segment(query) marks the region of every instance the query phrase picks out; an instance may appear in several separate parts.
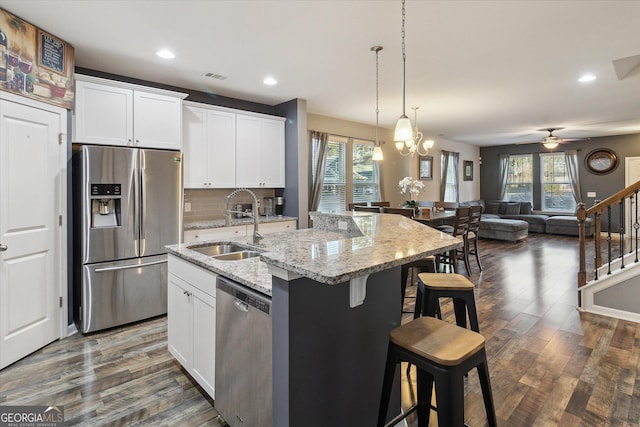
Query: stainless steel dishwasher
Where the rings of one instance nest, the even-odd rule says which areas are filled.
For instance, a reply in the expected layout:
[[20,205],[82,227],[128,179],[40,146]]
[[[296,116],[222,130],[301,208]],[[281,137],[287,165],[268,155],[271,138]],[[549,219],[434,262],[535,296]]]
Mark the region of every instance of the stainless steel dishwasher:
[[222,277],[218,277],[216,296],[216,331],[215,388],[216,392],[215,407],[230,426],[272,426],[272,332],[271,299],[237,283]]

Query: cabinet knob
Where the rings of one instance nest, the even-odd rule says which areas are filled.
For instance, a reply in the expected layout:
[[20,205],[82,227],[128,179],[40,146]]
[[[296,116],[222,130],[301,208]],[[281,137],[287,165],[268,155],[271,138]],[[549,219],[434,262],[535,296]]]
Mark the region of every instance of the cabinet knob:
[[4,251],[8,250],[8,246],[4,244],[0,244],[0,252],[4,252]]

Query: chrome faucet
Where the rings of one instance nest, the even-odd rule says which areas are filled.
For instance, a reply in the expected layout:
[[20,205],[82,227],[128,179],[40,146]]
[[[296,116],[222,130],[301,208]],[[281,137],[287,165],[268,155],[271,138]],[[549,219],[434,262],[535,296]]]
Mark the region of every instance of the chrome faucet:
[[240,213],[247,216],[247,213],[240,211],[230,210],[229,208],[230,200],[237,194],[241,192],[245,192],[250,194],[253,198],[252,207],[252,212],[249,216],[253,216],[254,221],[253,240],[253,244],[259,245],[263,237],[258,231],[258,218],[259,216],[257,211],[258,207],[258,201],[255,193],[250,190],[246,188],[238,188],[226,196],[225,213],[225,226],[231,226],[231,217],[232,213]]

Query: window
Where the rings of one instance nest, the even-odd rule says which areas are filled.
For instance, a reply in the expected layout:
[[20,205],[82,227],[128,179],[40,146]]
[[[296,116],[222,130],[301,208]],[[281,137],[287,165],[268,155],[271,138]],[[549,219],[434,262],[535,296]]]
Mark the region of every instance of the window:
[[[327,146],[327,156],[325,164],[325,173],[322,191],[318,211],[325,212],[345,211],[349,203],[356,202],[372,202],[381,200],[379,176],[377,166],[372,158],[374,146],[372,142],[330,135]],[[314,169],[317,162],[318,142],[314,140],[312,148],[312,162]],[[313,170],[314,178],[317,171]]]
[[533,157],[530,153],[526,155],[517,155],[509,156],[508,164],[506,190],[505,193],[505,200],[517,202],[529,202],[533,204]]
[[381,200],[379,188],[380,188],[377,169],[376,162],[372,160],[374,145],[370,142],[357,140],[353,140],[352,145],[352,162],[353,166],[352,173],[353,179],[352,202],[372,202]]
[[446,151],[442,150],[441,161],[441,171],[442,183],[444,183],[444,193],[443,202],[458,202],[458,163],[459,153]]
[[571,187],[570,179],[567,173],[564,153],[549,153],[547,154],[540,154],[541,164],[541,174],[540,178],[542,193],[542,205],[541,207],[543,211],[565,212],[571,213],[575,212],[576,204]]

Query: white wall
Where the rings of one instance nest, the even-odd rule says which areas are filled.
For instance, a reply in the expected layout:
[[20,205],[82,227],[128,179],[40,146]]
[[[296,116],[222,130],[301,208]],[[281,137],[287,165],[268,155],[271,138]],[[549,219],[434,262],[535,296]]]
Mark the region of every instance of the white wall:
[[[432,201],[439,200],[441,150],[460,152],[460,201],[465,201],[478,199],[480,194],[479,167],[479,147],[435,137],[435,144],[429,155],[433,157],[433,180],[423,181],[425,185],[425,191],[419,195],[418,200],[425,201]],[[383,175],[384,199],[390,201],[392,206],[400,206],[403,201],[407,199],[406,195],[399,193],[398,182],[406,176],[419,177],[419,161],[418,156],[401,156],[397,151],[393,143],[393,129],[379,128],[379,138],[383,143],[382,147],[384,158],[382,165]],[[370,140],[375,140],[375,126],[314,114],[307,114],[307,129]],[[470,160],[474,162],[474,181],[463,181],[463,160]]]

